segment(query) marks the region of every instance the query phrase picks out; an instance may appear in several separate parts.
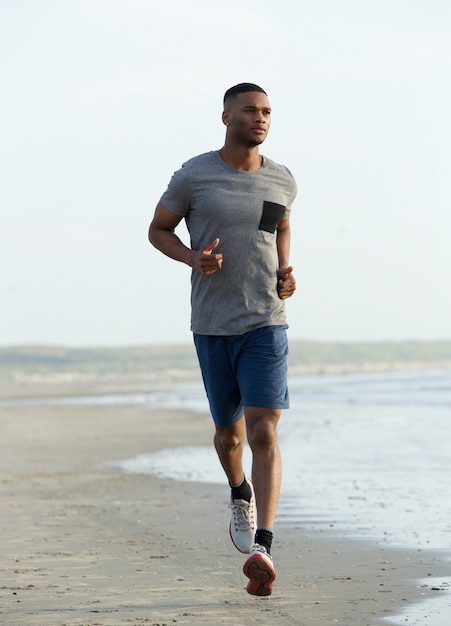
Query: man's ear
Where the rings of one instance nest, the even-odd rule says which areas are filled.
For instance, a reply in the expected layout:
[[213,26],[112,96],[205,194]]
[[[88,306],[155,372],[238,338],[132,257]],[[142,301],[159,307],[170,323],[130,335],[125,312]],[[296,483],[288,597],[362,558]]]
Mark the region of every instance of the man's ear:
[[230,122],[230,115],[228,111],[224,111],[222,114],[222,120],[225,126],[228,126]]

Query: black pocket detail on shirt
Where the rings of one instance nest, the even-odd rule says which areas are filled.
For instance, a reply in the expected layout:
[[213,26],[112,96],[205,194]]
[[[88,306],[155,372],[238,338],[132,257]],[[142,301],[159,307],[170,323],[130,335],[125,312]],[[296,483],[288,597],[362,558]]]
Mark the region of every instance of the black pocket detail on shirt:
[[270,233],[274,233],[278,224],[285,215],[286,207],[282,205],[273,202],[267,201],[263,201],[263,210],[262,215],[259,226],[259,229]]

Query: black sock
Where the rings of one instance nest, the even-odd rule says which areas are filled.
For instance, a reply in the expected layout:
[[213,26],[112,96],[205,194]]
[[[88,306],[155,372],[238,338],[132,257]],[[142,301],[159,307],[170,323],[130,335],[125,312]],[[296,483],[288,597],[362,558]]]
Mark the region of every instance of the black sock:
[[246,479],[244,473],[242,480],[239,484],[235,485],[230,485],[232,493],[232,499],[234,500],[238,499],[243,500],[250,502],[252,495],[252,491],[250,486]]
[[257,528],[255,538],[255,543],[264,546],[266,549],[268,554],[270,554],[271,550],[273,535],[272,531],[265,528]]

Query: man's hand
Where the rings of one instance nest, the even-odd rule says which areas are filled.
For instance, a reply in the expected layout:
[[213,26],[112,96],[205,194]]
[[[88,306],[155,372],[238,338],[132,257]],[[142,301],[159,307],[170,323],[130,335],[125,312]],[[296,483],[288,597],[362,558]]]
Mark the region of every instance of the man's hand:
[[296,281],[292,273],[294,267],[291,266],[287,267],[278,269],[278,282],[277,286],[279,298],[284,299],[291,297],[294,293],[296,289]]
[[218,246],[220,240],[217,237],[213,242],[200,251],[193,251],[193,253],[190,265],[196,270],[205,275],[210,275],[221,269],[223,261],[223,256],[221,253],[217,254],[212,254],[213,250]]

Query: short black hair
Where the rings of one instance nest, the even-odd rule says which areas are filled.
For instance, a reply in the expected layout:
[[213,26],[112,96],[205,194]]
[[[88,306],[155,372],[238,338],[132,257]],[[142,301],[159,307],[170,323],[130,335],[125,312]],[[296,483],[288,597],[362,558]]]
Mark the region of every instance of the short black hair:
[[232,98],[236,98],[239,94],[249,92],[257,92],[264,93],[266,96],[267,94],[265,90],[259,86],[253,83],[240,83],[230,88],[225,92],[223,101],[224,103],[224,109],[226,106],[226,102]]

